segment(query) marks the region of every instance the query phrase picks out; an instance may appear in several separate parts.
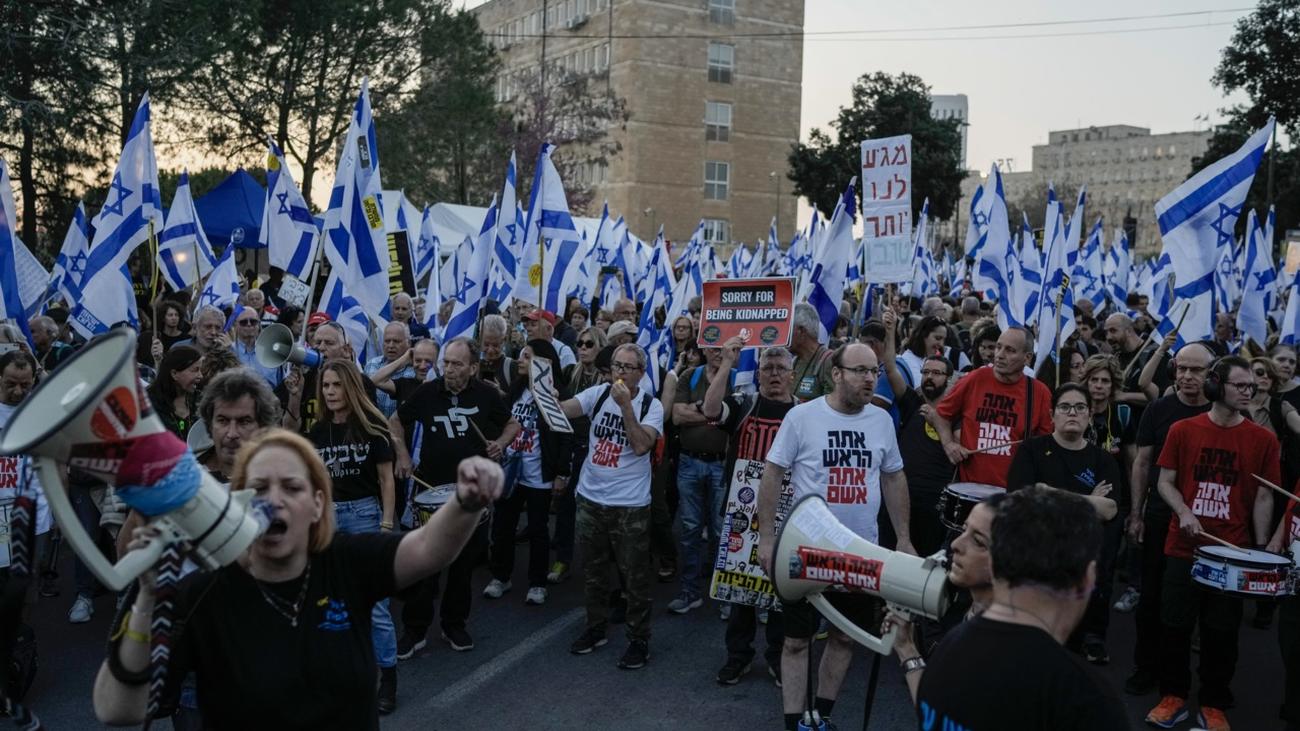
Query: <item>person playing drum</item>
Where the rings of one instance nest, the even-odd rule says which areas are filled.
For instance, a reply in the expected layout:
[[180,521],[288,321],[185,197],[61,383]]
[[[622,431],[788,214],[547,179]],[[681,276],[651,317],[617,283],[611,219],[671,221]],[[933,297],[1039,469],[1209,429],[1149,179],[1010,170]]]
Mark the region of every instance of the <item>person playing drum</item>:
[[1223,710],[1233,702],[1230,687],[1238,653],[1238,632],[1244,605],[1239,597],[1209,589],[1192,580],[1193,555],[1198,547],[1212,544],[1202,533],[1243,548],[1264,544],[1270,539],[1273,501],[1272,491],[1259,486],[1254,473],[1276,484],[1280,481],[1280,450],[1277,438],[1242,415],[1257,390],[1249,362],[1231,355],[1215,362],[1207,375],[1204,388],[1212,410],[1174,424],[1156,463],[1161,467],[1157,491],[1173,512],[1164,549],[1168,561],[1163,577],[1161,612],[1163,626],[1159,680],[1161,701],[1146,717],[1147,723],[1169,729],[1189,717],[1187,701],[1191,683],[1189,668],[1192,630],[1200,625],[1200,725],[1210,731],[1221,731],[1230,728]]

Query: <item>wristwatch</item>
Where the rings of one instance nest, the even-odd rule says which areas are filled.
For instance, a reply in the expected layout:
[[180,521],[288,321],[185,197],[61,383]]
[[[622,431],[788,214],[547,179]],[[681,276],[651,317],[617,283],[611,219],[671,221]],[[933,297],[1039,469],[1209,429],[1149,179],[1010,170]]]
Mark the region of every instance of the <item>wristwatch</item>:
[[926,666],[925,660],[921,656],[916,656],[906,660],[901,663],[901,667],[905,675],[925,668]]

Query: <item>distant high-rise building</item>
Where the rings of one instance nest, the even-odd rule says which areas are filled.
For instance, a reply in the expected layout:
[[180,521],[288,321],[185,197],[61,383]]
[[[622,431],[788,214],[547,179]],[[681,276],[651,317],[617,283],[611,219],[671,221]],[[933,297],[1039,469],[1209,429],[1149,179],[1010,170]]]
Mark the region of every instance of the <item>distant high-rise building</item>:
[[[789,149],[799,139],[802,71],[803,0],[512,0],[491,0],[471,10],[498,49],[502,63],[497,85],[497,100],[508,105],[520,91],[522,79],[547,67],[546,84],[558,83],[567,73],[594,74],[608,83],[591,84],[591,93],[610,93],[625,100],[629,117],[626,127],[608,133],[622,147],[605,169],[586,171],[578,182],[594,187],[597,216],[601,199],[608,199],[611,210],[625,216],[634,232],[648,239],[661,223],[668,238],[684,242],[703,218],[707,237],[713,242],[754,241],[766,236],[771,218],[779,217],[782,238],[788,240],[796,224],[796,201],[787,174]],[[519,156],[532,155],[537,151],[518,150]]]
[[967,169],[967,129],[969,125],[969,114],[968,97],[964,94],[954,94],[950,95],[931,95],[931,116],[935,119],[959,119],[962,123],[959,129],[961,137],[960,164],[961,169]]

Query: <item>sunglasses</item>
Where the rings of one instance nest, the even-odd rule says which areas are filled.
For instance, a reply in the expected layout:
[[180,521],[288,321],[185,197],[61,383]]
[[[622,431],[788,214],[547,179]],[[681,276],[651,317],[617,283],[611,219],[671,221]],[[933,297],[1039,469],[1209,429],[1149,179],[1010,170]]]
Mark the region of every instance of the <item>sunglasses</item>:
[[595,341],[589,340],[581,340],[577,342],[577,346],[581,348],[586,347],[595,347],[596,344]]
[[258,320],[254,319],[246,319],[242,320],[238,320],[236,324],[243,326],[250,326],[258,324]]

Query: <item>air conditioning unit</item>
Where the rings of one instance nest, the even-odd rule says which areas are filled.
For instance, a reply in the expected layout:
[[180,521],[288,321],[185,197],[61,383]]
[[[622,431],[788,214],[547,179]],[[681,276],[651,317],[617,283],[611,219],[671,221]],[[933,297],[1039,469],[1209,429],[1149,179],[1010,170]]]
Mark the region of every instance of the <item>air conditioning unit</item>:
[[589,16],[584,13],[572,17],[566,21],[566,29],[571,30],[575,30],[585,25],[589,18]]

